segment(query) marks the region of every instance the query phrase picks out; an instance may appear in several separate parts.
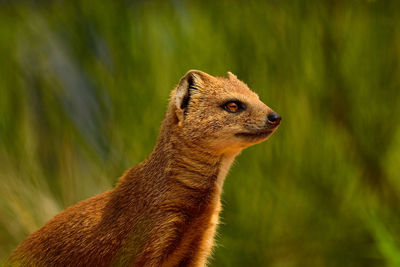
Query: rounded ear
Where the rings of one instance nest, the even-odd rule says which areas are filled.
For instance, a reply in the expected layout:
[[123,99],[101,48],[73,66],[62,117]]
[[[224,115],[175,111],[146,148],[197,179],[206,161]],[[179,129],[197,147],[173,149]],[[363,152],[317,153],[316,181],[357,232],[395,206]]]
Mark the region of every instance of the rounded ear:
[[175,92],[173,102],[174,100],[175,110],[179,125],[181,125],[187,111],[192,95],[202,90],[205,81],[209,75],[203,72],[196,70],[190,70],[182,77],[177,87]]
[[230,72],[226,73],[228,74],[228,78],[232,80],[233,79],[237,79],[237,76],[234,74]]

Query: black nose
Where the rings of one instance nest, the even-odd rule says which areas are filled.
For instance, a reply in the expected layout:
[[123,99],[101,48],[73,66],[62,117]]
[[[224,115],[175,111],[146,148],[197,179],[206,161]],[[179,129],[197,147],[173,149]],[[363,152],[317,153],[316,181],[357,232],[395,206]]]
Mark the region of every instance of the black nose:
[[274,112],[273,112],[267,116],[267,120],[268,124],[275,125],[273,126],[279,125],[281,120],[281,116],[278,114]]

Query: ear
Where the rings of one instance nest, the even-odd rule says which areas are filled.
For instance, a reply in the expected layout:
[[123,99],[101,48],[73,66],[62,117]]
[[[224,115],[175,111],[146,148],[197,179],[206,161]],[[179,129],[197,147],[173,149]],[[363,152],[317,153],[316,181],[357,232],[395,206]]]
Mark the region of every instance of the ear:
[[178,124],[181,125],[188,108],[192,95],[201,91],[204,85],[205,80],[209,75],[203,72],[195,70],[190,70],[182,77],[178,85],[174,96],[175,112],[178,120]]
[[228,77],[231,81],[233,79],[237,79],[237,76],[234,74],[230,72],[226,73],[228,74]]

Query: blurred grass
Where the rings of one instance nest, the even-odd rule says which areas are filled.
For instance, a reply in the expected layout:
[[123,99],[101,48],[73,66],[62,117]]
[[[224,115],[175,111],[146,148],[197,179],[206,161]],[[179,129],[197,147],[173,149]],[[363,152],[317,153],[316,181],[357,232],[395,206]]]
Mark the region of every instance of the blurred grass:
[[260,95],[264,102],[282,115],[283,124],[270,140],[243,152],[226,180],[223,202],[225,207],[212,266],[400,266],[400,260],[400,85],[399,65],[400,53],[399,2],[395,1],[226,1],[100,1],[0,1],[0,262],[4,261],[15,247],[30,233],[67,206],[112,187],[124,170],[143,160],[153,147],[168,101],[169,92],[188,69],[200,69],[214,75],[224,76],[228,70],[234,73]]

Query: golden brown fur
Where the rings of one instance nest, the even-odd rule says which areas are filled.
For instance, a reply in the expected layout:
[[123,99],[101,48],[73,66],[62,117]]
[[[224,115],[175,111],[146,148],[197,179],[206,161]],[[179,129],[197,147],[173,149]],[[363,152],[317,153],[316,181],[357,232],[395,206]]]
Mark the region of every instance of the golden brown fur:
[[[267,124],[267,116],[273,111],[258,99],[258,96],[232,74],[227,78],[214,77],[200,71],[189,71],[182,79],[171,95],[171,99],[156,146],[147,159],[127,171],[121,178],[117,186],[111,190],[95,196],[68,208],[31,235],[14,251],[6,265],[13,266],[178,266],[204,266],[210,253],[220,210],[220,196],[224,179],[231,164],[237,154],[246,147],[263,141],[277,128]],[[246,109],[238,113],[231,113],[223,109],[223,104],[231,100],[237,100],[246,104]]]

